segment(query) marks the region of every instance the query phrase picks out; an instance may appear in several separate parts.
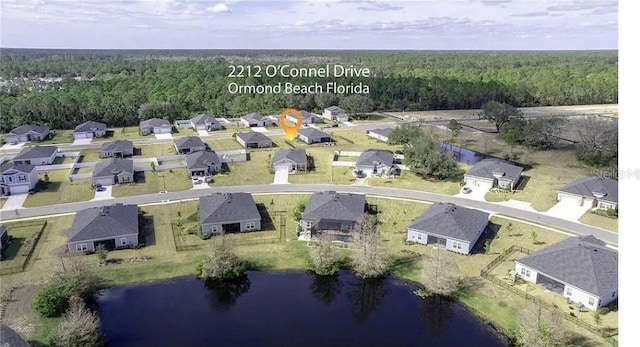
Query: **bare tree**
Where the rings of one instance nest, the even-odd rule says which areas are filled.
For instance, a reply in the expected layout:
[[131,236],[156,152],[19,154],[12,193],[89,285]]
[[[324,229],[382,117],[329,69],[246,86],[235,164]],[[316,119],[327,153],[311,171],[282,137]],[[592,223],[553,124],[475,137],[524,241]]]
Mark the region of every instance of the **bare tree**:
[[518,346],[555,347],[566,346],[568,336],[562,324],[562,318],[558,315],[546,310],[539,304],[536,309],[530,310],[525,310],[521,318],[521,323],[515,332],[515,338]]
[[245,274],[246,267],[239,257],[235,254],[232,242],[223,235],[219,236],[214,236],[209,242],[201,270],[201,278],[211,280],[224,280],[237,278]]
[[356,244],[360,249],[353,257],[352,263],[353,269],[358,276],[362,278],[373,278],[382,276],[388,271],[390,264],[390,260],[380,242],[380,235],[377,226],[377,221],[375,216],[367,214],[363,219],[363,221],[357,224],[354,235]]
[[85,259],[83,255],[79,253],[75,253],[66,257],[61,258],[62,268],[55,271],[54,276],[56,284],[65,287],[69,294],[72,295],[78,296],[87,301],[92,300],[94,295],[99,287],[99,279],[95,274],[92,268]]
[[74,295],[71,299],[69,308],[63,316],[57,328],[55,336],[55,345],[69,347],[98,347],[104,344],[100,331],[100,321],[97,315],[88,309],[82,299]]
[[424,278],[423,283],[426,289],[429,293],[444,296],[449,296],[459,289],[461,278],[459,270],[457,265],[452,258],[439,249],[436,249],[425,257],[424,268]]
[[604,166],[617,164],[618,150],[618,126],[617,121],[606,121],[600,120],[592,116],[576,123],[578,140],[579,142],[576,147],[578,159],[582,160],[588,164]]
[[330,239],[327,235],[322,235],[316,243],[309,248],[309,253],[311,265],[311,269],[318,275],[324,276],[333,275],[339,270],[340,257],[336,248],[332,243]]

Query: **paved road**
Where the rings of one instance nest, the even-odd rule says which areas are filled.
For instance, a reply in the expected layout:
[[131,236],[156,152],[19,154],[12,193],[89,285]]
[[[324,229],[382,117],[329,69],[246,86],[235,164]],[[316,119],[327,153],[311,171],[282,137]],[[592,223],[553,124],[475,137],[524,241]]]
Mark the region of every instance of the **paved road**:
[[202,197],[217,192],[279,193],[290,192],[305,193],[328,190],[336,190],[343,192],[361,193],[385,197],[393,197],[434,202],[451,202],[459,205],[483,210],[488,212],[506,216],[562,230],[577,235],[591,234],[613,245],[618,245],[618,235],[612,232],[578,223],[534,212],[482,201],[477,201],[459,197],[411,190],[363,186],[339,186],[327,184],[296,184],[274,185],[259,185],[220,187],[155,194],[119,198],[102,201],[90,201],[8,211],[0,211],[0,220],[76,212],[85,208],[102,206],[115,203],[140,204],[159,202],[166,200],[178,200]]

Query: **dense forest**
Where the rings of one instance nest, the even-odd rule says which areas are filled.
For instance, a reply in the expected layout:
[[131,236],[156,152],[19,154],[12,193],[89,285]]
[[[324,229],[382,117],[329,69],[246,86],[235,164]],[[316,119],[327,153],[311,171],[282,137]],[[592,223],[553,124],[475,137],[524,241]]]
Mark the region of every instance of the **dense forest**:
[[[617,103],[618,95],[617,51],[518,52],[428,51],[199,51],[52,50],[3,49],[1,53],[0,125],[3,132],[19,124],[32,123],[47,124],[53,128],[70,128],[85,120],[103,120],[112,126],[136,125],[142,119],[157,116],[174,119],[202,112],[224,117],[241,115],[250,112],[276,113],[289,106],[317,111],[334,103],[353,111],[399,111],[480,108],[485,102],[493,100],[516,106],[534,106]],[[345,85],[362,82],[370,87],[370,94],[360,97],[341,95],[230,94],[226,87],[231,82],[247,85],[270,84],[287,81],[299,84],[327,83],[327,78],[308,78],[256,77],[228,78],[230,64],[286,64],[303,67],[316,67],[331,63],[370,68],[372,76],[368,78],[340,78],[339,82]]]

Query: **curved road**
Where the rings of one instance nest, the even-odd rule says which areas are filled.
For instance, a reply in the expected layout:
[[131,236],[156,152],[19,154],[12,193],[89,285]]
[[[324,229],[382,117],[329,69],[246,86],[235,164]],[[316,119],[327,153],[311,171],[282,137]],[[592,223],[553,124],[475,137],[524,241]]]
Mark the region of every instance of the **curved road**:
[[430,202],[450,202],[463,206],[482,210],[496,214],[514,218],[557,229],[576,235],[590,234],[612,245],[618,245],[618,234],[605,230],[539,213],[492,203],[428,192],[402,189],[366,186],[319,184],[272,184],[270,185],[256,185],[217,187],[174,192],[144,195],[94,201],[89,201],[31,208],[24,208],[17,210],[6,210],[0,212],[0,220],[42,216],[76,212],[91,207],[97,207],[116,203],[133,204],[141,204],[197,198],[217,192],[280,193],[309,193],[327,190],[335,190],[343,192],[359,193],[383,197],[392,197]]

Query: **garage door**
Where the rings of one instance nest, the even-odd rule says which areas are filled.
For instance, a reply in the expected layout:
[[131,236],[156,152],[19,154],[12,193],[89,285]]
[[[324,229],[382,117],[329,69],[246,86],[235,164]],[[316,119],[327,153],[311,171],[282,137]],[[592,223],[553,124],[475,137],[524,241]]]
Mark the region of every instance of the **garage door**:
[[582,206],[582,197],[580,197],[569,195],[559,194],[559,201],[569,203],[567,204],[572,204],[576,206]]
[[88,139],[92,138],[92,135],[89,133],[76,133],[78,134],[74,134],[74,138],[77,139]]
[[492,183],[475,179],[467,179],[467,185],[471,187],[473,187],[485,189],[491,189],[492,187]]
[[17,194],[28,193],[29,191],[29,185],[26,184],[24,185],[11,186],[10,190],[13,195]]

